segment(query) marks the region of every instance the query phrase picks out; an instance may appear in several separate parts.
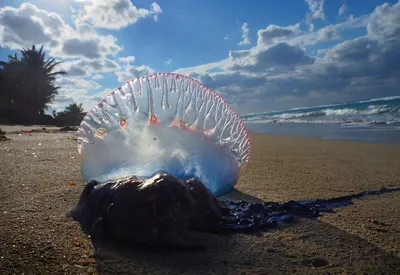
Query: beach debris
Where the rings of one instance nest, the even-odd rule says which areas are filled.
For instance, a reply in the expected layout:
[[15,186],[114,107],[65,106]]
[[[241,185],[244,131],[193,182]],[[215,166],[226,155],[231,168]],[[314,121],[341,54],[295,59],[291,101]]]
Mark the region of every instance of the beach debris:
[[0,141],[6,141],[10,140],[5,134],[7,133],[0,128]]
[[76,181],[69,181],[69,185],[76,185],[77,184]]
[[26,130],[21,129],[20,133],[25,134],[31,135],[34,131],[32,129]]
[[63,132],[70,131],[76,131],[77,129],[77,127],[73,126],[64,126],[60,128],[59,131]]
[[332,198],[311,200],[290,201],[281,203],[273,202],[266,202],[254,203],[243,201],[238,202],[226,201],[220,201],[223,215],[222,219],[216,228],[210,228],[210,231],[217,233],[231,233],[235,232],[244,233],[254,232],[271,228],[275,228],[279,222],[289,223],[294,221],[298,218],[317,218],[323,213],[335,213],[335,208],[347,206],[353,204],[353,200],[372,195],[378,195],[395,192],[399,192],[400,188],[383,188],[376,190],[367,190],[355,194]]

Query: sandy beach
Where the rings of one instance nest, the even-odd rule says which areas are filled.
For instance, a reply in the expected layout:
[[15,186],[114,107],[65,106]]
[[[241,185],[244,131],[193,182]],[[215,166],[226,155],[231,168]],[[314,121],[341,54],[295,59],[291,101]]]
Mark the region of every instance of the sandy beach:
[[[65,133],[8,134],[9,140],[0,143],[0,274],[225,274],[400,274],[400,192],[362,198],[354,201],[354,205],[336,209],[337,213],[324,215],[316,220],[300,220],[295,223],[281,224],[279,228],[252,235],[237,234],[224,236],[209,234],[195,234],[208,249],[199,251],[137,251],[111,245],[94,243],[82,233],[77,223],[64,217],[65,213],[76,204],[84,184],[80,171],[80,163],[73,132]],[[383,187],[400,187],[400,146],[348,141],[329,140],[256,134],[251,134],[252,144],[252,159],[242,171],[236,190],[221,199],[280,201],[323,198],[340,196]],[[70,185],[69,181],[75,181],[76,185]]]

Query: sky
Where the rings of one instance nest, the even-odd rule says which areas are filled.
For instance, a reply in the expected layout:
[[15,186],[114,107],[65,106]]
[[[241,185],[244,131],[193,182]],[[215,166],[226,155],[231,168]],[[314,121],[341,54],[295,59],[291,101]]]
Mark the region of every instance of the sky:
[[46,54],[63,62],[58,68],[67,71],[68,75],[57,80],[60,90],[49,110],[61,110],[74,101],[82,103],[86,112],[109,93],[130,79],[144,76],[157,72],[176,72],[195,78],[210,88],[215,90],[241,115],[260,112],[400,95],[400,1],[358,0],[313,0],[279,1],[273,0],[233,1],[211,0],[192,1],[178,0],[160,0],[156,2],[144,0],[34,0],[30,1],[0,0],[0,60],[7,60],[8,56],[23,48],[43,45]]

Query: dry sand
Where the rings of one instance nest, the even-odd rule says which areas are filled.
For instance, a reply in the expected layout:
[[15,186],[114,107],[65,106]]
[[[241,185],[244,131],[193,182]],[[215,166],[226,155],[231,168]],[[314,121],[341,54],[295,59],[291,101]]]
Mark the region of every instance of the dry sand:
[[[0,142],[0,267],[0,274],[20,273],[31,274],[85,274],[89,273],[112,274],[340,274],[400,274],[400,192],[363,198],[355,201],[354,205],[338,209],[336,214],[327,214],[315,220],[301,220],[296,223],[281,225],[276,229],[253,235],[242,235],[218,236],[210,234],[200,234],[196,237],[209,248],[203,251],[163,251],[145,252],[94,243],[81,232],[78,224],[65,218],[65,212],[75,205],[84,184],[80,174],[79,158],[73,133],[34,133],[30,135],[7,135],[13,140]],[[400,187],[400,146],[279,136],[252,134],[252,158],[247,167],[243,169],[237,190],[225,197],[236,199],[260,199],[271,201],[323,198],[348,194],[374,188]],[[76,181],[77,185],[69,185],[69,181]]]

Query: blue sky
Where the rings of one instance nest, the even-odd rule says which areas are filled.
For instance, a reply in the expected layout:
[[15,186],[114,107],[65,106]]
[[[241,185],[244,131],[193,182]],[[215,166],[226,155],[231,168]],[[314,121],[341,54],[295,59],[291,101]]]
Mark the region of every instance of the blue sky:
[[51,108],[61,110],[73,100],[84,103],[86,111],[113,89],[132,78],[163,71],[177,72],[194,77],[219,93],[241,114],[387,96],[399,95],[400,73],[400,5],[398,1],[359,0],[351,1],[325,1],[321,0],[277,1],[268,0],[246,1],[205,1],[161,0],[156,2],[143,0],[134,1],[124,0],[97,1],[91,0],[41,0],[27,1],[3,0],[0,4],[0,60],[6,60],[8,55],[23,47],[29,47],[33,44],[42,45],[49,55],[63,61],[62,68],[69,72],[68,76],[58,80],[62,88]]

